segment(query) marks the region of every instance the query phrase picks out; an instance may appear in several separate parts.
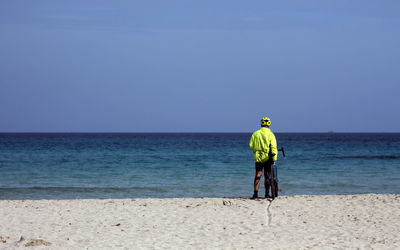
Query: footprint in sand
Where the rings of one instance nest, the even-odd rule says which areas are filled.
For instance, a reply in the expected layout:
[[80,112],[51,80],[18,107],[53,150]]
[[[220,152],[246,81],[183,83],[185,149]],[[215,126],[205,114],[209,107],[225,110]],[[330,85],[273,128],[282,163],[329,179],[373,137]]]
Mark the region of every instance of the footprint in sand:
[[42,245],[49,246],[53,243],[40,239],[31,239],[28,243],[24,244],[25,247],[34,246],[40,246]]
[[8,242],[7,241],[4,237],[0,235],[0,242],[4,243]]
[[[45,246],[49,246],[53,243],[40,239],[33,239],[29,240],[26,244],[23,245],[26,247],[35,246],[39,246],[43,245]],[[21,236],[19,240],[19,241],[15,242],[17,243],[21,243],[26,240],[25,239],[24,236]]]

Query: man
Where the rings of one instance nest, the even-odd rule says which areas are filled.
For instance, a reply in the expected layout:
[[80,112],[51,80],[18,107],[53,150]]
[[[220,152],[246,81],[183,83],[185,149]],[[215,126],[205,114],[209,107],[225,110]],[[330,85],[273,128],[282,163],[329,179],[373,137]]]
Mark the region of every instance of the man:
[[267,117],[263,117],[261,120],[261,128],[253,133],[249,144],[254,153],[255,169],[256,169],[254,181],[254,190],[253,199],[258,198],[258,190],[263,169],[264,169],[265,187],[265,198],[272,198],[269,195],[269,189],[270,185],[269,176],[271,173],[271,167],[276,163],[277,157],[278,152],[276,139],[274,134],[269,128],[271,124],[271,120]]

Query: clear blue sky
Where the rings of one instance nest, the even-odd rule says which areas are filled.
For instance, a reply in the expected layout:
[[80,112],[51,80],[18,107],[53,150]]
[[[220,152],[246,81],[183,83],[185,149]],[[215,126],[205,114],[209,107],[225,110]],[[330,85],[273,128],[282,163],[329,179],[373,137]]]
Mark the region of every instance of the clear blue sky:
[[0,5],[0,132],[250,132],[258,128],[261,116],[270,116],[273,130],[279,132],[400,132],[400,1],[185,1],[94,1],[90,0],[32,1],[1,0]]

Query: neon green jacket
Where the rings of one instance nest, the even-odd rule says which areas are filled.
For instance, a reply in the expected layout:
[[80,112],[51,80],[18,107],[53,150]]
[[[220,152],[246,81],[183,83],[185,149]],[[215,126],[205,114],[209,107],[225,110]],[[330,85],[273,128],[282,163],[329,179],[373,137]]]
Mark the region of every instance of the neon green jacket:
[[272,154],[275,154],[272,159],[274,161],[278,160],[277,159],[278,152],[276,139],[274,134],[269,128],[263,127],[262,128],[253,133],[249,144],[254,153],[254,161],[257,162],[265,162],[269,159],[269,155],[270,149]]

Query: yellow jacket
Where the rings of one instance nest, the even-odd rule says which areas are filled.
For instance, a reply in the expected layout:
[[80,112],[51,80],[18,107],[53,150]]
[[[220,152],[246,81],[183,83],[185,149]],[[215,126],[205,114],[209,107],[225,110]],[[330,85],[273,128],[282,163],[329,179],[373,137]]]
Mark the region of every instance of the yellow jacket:
[[271,154],[275,154],[272,158],[272,160],[276,162],[278,153],[276,139],[274,134],[269,128],[263,127],[262,128],[253,133],[249,144],[254,153],[254,161],[257,162],[266,162],[269,158],[269,154],[271,149]]

